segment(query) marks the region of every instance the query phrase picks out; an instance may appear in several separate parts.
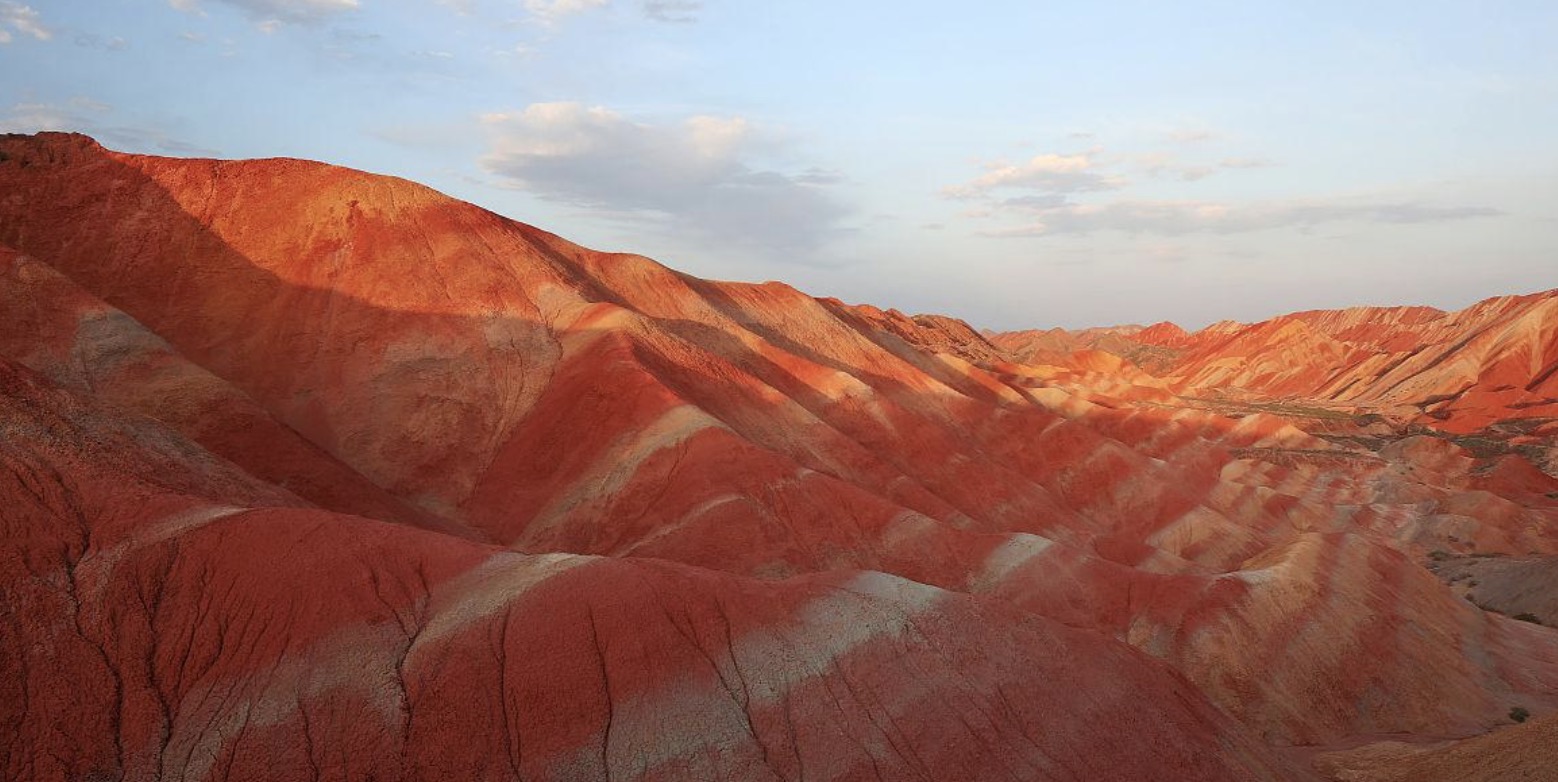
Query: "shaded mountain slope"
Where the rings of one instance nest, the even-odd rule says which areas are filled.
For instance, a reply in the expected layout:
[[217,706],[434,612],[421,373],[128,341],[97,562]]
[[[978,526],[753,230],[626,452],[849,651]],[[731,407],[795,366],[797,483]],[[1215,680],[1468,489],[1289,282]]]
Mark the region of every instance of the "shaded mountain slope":
[[200,445],[242,465],[249,472],[326,508],[426,526],[460,535],[462,527],[441,522],[391,496],[283,424],[243,392],[179,355],[168,343],[124,313],[83,290],[50,267],[0,245],[0,307],[7,315],[0,323],[0,355],[9,356],[64,387],[94,396],[98,400],[166,422]]

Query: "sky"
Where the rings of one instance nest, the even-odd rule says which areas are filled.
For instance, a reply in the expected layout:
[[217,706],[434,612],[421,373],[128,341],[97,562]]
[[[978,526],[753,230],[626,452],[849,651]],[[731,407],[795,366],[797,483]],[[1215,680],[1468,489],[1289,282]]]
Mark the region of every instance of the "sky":
[[1287,311],[1371,304],[1425,304],[1454,309],[1490,296],[1558,288],[1558,2],[1449,0],[1027,1],[493,0],[0,0],[0,131],[81,130],[116,150],[176,156],[300,157],[405,177],[597,249],[640,253],[704,278],[785,282],[815,295],[963,318],[978,327],[1004,330],[1174,321],[1192,329],[1220,319],[1257,320]]

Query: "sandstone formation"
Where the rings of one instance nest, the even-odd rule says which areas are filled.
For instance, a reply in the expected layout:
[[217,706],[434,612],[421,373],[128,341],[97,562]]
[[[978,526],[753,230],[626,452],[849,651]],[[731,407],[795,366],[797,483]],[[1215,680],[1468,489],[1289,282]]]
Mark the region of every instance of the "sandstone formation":
[[1027,362],[1064,360],[1081,347],[1098,347],[1152,371],[1186,393],[1252,392],[1260,398],[1298,398],[1347,410],[1368,410],[1433,424],[1436,429],[1464,434],[1490,428],[1517,435],[1558,433],[1551,422],[1558,413],[1558,298],[1550,293],[1494,298],[1453,313],[1422,307],[1358,307],[1344,310],[1300,312],[1253,324],[1221,322],[1189,335],[1171,324],[1087,330],[1058,343],[1060,351],[1039,349],[1031,331],[992,335],[996,344]]
[[[1260,324],[984,335],[959,321],[813,298],[785,285],[701,281],[639,256],[598,253],[406,181],[298,160],[181,160],[114,153],[79,135],[0,137],[0,452],[4,539],[0,554],[0,764],[7,779],[1310,779],[1343,768],[1320,760],[1384,734],[1439,741],[1487,734],[1519,706],[1539,719],[1558,711],[1558,631],[1514,609],[1552,605],[1558,541],[1558,483],[1550,458],[1558,412],[1558,293],[1493,300],[1454,314],[1419,308],[1300,313]],[[1500,561],[1479,601],[1458,563]]]
[[1545,782],[1558,776],[1558,716],[1519,724],[1514,724],[1485,735],[1459,741],[1412,744],[1396,741],[1381,742],[1353,750],[1322,754],[1313,764],[1337,779],[1355,782],[1506,782],[1510,780]]

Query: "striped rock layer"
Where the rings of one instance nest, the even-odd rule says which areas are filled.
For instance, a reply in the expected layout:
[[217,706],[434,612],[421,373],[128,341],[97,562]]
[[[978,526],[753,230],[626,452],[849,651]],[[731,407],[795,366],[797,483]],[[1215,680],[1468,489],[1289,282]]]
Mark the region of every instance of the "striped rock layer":
[[[1558,710],[1558,631],[1481,608],[1474,589],[1446,582],[1446,559],[1498,554],[1538,563],[1558,555],[1558,482],[1547,471],[1554,296],[1496,300],[1460,313],[1408,310],[1304,313],[1257,327],[1218,326],[1192,335],[1162,324],[1119,337],[1153,349],[1131,355],[1106,338],[1043,360],[956,321],[813,298],[784,285],[701,281],[639,256],[594,252],[406,181],[297,160],[180,160],[113,153],[82,136],[0,137],[0,522],[0,766],[6,779],[1309,779],[1324,771],[1303,752],[1383,734],[1440,739],[1486,733],[1518,706],[1540,716]],[[1497,600],[1538,580],[1506,567]]]

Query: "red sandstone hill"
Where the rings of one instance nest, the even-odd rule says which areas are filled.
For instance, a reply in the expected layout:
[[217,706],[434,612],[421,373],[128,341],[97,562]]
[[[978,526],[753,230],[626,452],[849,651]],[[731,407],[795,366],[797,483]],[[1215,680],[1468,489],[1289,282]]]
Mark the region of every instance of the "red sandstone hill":
[[1030,331],[991,335],[995,344],[1018,360],[1070,364],[1076,351],[1093,348],[1123,357],[1185,392],[1252,392],[1264,398],[1299,398],[1426,422],[1444,430],[1466,434],[1505,423],[1516,428],[1537,427],[1558,416],[1558,289],[1543,293],[1490,299],[1453,313],[1424,307],[1360,307],[1343,310],[1300,312],[1252,324],[1223,322],[1189,335],[1171,324],[1056,333],[1052,346],[1042,350]]
[[[598,253],[404,181],[296,160],[177,160],[114,153],[79,135],[0,138],[0,426],[5,535],[0,555],[0,763],[7,779],[357,779],[1309,779],[1328,771],[1309,756],[1386,734],[1427,740],[1476,736],[1507,722],[1510,708],[1558,712],[1558,630],[1486,610],[1445,558],[1558,556],[1558,480],[1546,472],[1552,440],[1539,396],[1554,343],[1548,312],[1514,300],[1468,316],[1294,315],[1263,350],[1245,327],[1185,334],[1163,323],[1127,334],[1167,368],[1122,359],[1103,338],[1046,363],[956,321],[815,299],[781,284],[716,283],[682,275],[640,256]],[[1264,349],[1324,365],[1330,341],[1351,346],[1335,359],[1375,391],[1338,392],[1324,369],[1267,377]],[[1391,388],[1438,391],[1466,379],[1456,399],[1512,411],[1521,431],[1476,429],[1480,407],[1441,408]],[[1368,358],[1463,339],[1461,358]],[[1542,581],[1515,567],[1499,577],[1494,602]]]

